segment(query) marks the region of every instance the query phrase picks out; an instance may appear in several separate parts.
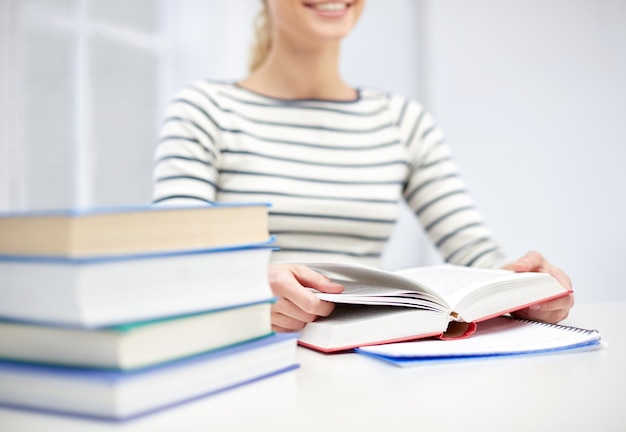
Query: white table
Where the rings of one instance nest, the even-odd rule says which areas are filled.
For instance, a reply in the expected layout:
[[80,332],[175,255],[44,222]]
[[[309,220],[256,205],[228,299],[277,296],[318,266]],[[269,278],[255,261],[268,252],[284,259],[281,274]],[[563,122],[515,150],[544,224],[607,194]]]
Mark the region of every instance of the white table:
[[0,432],[61,431],[65,432],[128,431],[251,431],[358,431],[453,430],[465,432],[482,431],[626,431],[626,339],[622,317],[626,302],[577,304],[565,324],[600,330],[607,346],[599,351],[514,358],[487,359],[399,368],[356,354],[325,355],[303,348],[298,350],[299,370],[215,396],[206,398],[130,422],[114,424],[5,409],[0,409]]

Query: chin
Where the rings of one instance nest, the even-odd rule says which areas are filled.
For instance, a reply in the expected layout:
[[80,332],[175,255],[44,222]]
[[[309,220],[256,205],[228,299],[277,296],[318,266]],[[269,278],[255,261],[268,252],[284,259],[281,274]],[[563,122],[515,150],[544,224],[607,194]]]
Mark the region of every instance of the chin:
[[349,35],[352,30],[354,26],[350,25],[343,28],[339,28],[336,26],[331,27],[317,26],[313,29],[315,33],[321,40],[330,42],[331,41],[340,41]]
[[313,30],[322,38],[334,40],[346,37],[352,30],[358,21],[364,4],[364,0],[327,1],[329,0],[313,0],[309,1],[304,1],[301,3],[305,8]]

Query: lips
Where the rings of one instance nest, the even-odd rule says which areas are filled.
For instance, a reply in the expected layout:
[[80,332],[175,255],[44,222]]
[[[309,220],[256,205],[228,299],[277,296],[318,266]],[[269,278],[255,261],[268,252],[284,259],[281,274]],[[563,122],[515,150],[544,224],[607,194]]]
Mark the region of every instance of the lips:
[[352,4],[352,2],[343,1],[325,1],[323,2],[308,2],[303,4],[308,8],[320,13],[325,14],[340,14],[348,9]]

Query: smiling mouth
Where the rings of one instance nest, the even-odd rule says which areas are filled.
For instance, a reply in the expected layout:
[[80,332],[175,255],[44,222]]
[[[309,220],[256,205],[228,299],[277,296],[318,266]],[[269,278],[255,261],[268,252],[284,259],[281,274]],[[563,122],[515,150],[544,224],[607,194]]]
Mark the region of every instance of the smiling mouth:
[[351,2],[345,2],[329,1],[331,2],[315,3],[305,3],[305,6],[316,11],[325,12],[341,12],[347,10],[351,6]]

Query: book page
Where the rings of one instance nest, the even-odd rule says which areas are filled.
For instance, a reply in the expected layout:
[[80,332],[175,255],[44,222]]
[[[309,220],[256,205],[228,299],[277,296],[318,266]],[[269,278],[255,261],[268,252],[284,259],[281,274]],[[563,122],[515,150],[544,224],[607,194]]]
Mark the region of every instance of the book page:
[[427,292],[435,295],[428,287],[424,286],[418,281],[403,277],[393,272],[357,264],[349,263],[301,263],[315,270],[323,273],[327,276],[334,280],[341,281],[347,281],[361,282],[363,286],[368,285],[372,290],[393,288],[400,290],[405,290],[421,292]]
[[450,297],[471,285],[479,284],[485,282],[489,282],[511,275],[511,271],[495,269],[480,269],[449,265],[435,266],[409,269],[396,271],[395,273],[409,279],[413,280],[430,287],[443,297]]
[[398,305],[418,307],[426,307],[430,304],[430,309],[449,310],[447,302],[428,287],[415,280],[403,277],[392,272],[356,264],[336,263],[304,263],[309,267],[324,274],[344,286],[345,290],[339,294],[329,294],[316,292],[317,296],[323,300],[339,303],[380,304]]
[[372,286],[366,283],[337,279],[334,280],[344,285],[344,291],[338,294],[326,293],[311,289],[320,299],[336,303],[357,304],[393,305],[398,306],[415,307],[443,311],[447,311],[449,307],[442,305],[440,299],[428,293],[391,288]]

